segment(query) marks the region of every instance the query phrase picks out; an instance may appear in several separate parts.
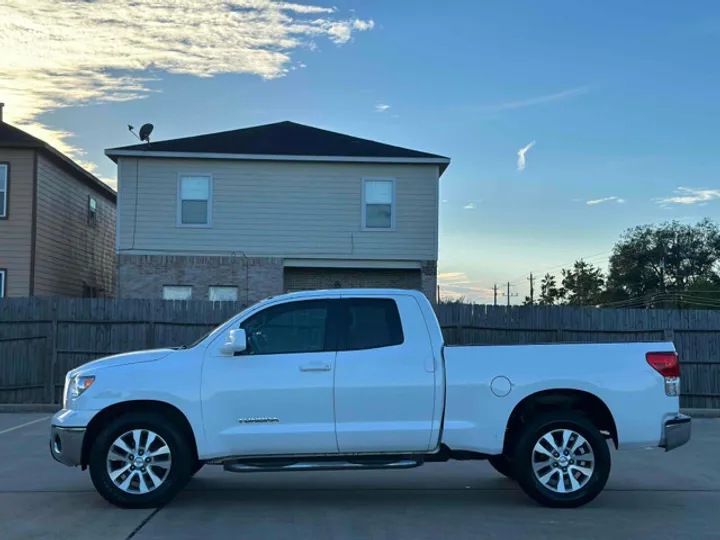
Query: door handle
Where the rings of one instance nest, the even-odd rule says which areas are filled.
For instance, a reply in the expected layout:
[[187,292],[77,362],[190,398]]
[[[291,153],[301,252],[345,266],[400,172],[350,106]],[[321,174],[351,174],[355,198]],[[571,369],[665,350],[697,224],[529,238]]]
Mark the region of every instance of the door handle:
[[331,371],[331,365],[329,364],[315,363],[317,364],[311,364],[300,366],[299,370],[305,372],[322,371]]

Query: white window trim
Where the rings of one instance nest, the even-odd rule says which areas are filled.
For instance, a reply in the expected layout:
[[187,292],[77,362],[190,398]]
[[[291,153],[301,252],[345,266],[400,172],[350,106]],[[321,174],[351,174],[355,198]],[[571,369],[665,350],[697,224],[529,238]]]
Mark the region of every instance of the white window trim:
[[[382,232],[395,231],[396,227],[396,179],[393,177],[362,177],[361,202],[361,230],[371,232]],[[366,227],[366,184],[371,181],[380,181],[391,182],[392,186],[391,219],[391,226],[388,228]]]
[[5,188],[0,191],[4,193],[3,202],[4,200],[3,206],[0,210],[0,218],[5,219],[8,215],[9,198],[8,198],[10,179],[9,169],[10,169],[9,165],[5,163],[0,163],[0,170],[4,170],[5,182]]
[[5,298],[6,294],[7,284],[7,270],[5,269],[0,269],[0,298]]
[[190,290],[190,296],[187,300],[192,300],[193,287],[190,285],[163,285],[161,291],[163,300],[169,300],[165,298],[165,289],[168,288],[186,288]]
[[234,290],[235,294],[235,299],[230,301],[237,302],[239,297],[239,287],[232,285],[212,285],[208,287],[208,300],[212,300],[210,297],[213,289],[223,289]]
[[[186,172],[182,173],[178,173],[177,182],[176,222],[176,227],[189,228],[212,228],[212,224],[213,214],[212,210],[213,204],[213,177],[211,173],[199,173]],[[182,223],[182,193],[181,189],[182,185],[182,179],[185,177],[206,177],[209,181],[208,206],[207,223],[203,224],[188,224]]]

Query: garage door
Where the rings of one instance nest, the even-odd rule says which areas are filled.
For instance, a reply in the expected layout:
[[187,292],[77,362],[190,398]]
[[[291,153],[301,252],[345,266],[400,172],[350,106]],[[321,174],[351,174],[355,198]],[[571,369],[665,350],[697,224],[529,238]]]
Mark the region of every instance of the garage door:
[[396,288],[421,290],[421,273],[419,269],[347,269],[286,267],[284,271],[284,286],[286,292],[291,292],[305,290],[339,288]]

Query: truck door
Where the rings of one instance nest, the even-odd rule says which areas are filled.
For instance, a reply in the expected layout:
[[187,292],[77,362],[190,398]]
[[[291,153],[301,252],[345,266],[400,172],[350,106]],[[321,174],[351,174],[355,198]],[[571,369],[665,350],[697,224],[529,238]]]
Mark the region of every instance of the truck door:
[[248,349],[236,356],[227,357],[210,350],[204,361],[201,394],[206,437],[214,453],[222,455],[266,455],[337,453],[333,401],[333,385],[336,341],[329,312],[333,300],[299,300],[270,306],[252,315],[239,325],[246,330]]
[[362,452],[423,452],[428,450],[434,413],[435,379],[432,356],[430,340],[418,302],[411,296],[398,295],[393,298],[367,297],[344,298],[336,303],[339,336],[336,362],[334,399],[338,448],[341,453]]

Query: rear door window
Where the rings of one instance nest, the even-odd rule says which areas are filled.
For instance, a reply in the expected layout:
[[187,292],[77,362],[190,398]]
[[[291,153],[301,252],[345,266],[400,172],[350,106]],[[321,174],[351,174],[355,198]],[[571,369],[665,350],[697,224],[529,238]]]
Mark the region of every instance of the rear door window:
[[381,348],[401,345],[404,341],[404,335],[398,307],[394,300],[381,298],[355,298],[341,300],[338,304],[340,350],[361,350]]

